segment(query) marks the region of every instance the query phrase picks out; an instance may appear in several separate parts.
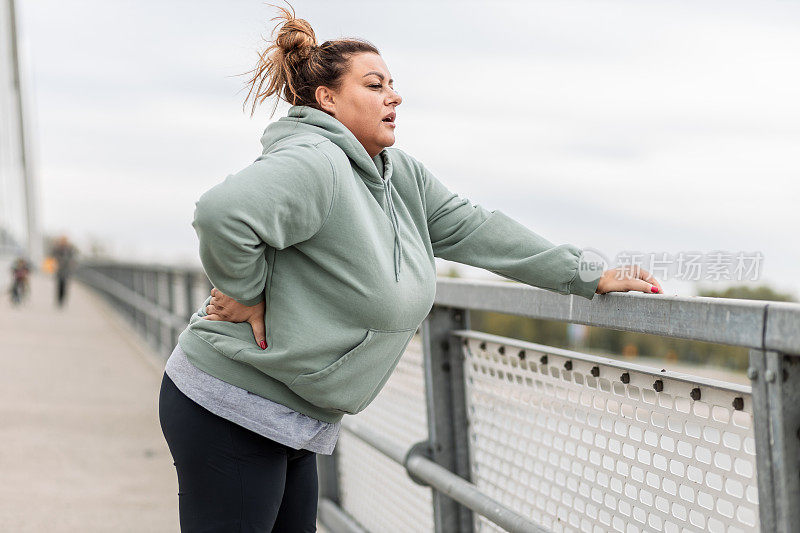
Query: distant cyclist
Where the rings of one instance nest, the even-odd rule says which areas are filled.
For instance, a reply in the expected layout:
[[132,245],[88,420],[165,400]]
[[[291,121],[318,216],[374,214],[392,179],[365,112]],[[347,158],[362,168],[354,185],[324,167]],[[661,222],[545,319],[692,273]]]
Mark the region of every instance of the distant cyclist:
[[22,257],[16,259],[11,268],[13,280],[10,292],[11,296],[12,305],[19,305],[27,296],[29,292],[29,284],[30,264]]

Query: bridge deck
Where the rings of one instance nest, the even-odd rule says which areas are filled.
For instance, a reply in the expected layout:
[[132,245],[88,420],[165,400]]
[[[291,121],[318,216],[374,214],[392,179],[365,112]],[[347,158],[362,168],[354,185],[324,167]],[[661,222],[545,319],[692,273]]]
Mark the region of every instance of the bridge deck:
[[[70,283],[66,307],[59,309],[55,307],[55,281],[51,276],[38,275],[32,280],[30,298],[22,307],[12,308],[5,290],[0,291],[0,531],[29,532],[178,532],[177,481],[172,460],[158,423],[158,394],[164,363],[101,298],[79,283]],[[318,532],[326,532],[318,523]]]
[[110,310],[102,300],[79,284],[71,284],[66,307],[60,310],[54,306],[55,283],[51,276],[37,275],[32,281],[31,299],[21,308],[11,308],[5,291],[0,302],[0,482],[0,531],[178,531],[177,481],[172,460],[158,424],[157,403],[162,364]]

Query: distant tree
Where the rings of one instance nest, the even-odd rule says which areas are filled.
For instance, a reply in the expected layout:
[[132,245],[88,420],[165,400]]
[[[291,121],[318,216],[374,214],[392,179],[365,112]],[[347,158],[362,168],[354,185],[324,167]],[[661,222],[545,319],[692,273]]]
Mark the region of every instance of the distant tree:
[[92,235],[90,238],[88,256],[96,259],[99,258],[109,258],[110,256],[106,243],[101,239]]
[[732,298],[754,300],[764,300],[794,302],[798,301],[793,294],[779,292],[766,285],[753,286],[749,285],[739,285],[726,288],[726,289],[718,291],[708,289],[698,289],[698,296],[704,296],[726,298]]
[[[746,348],[624,331],[595,327],[590,327],[584,350],[602,355],[631,358],[642,357],[653,357],[663,360],[664,364],[681,362],[729,369],[744,372],[748,366],[749,354]],[[566,323],[555,321],[540,320],[488,312],[470,311],[473,329],[508,337],[569,349]],[[697,290],[699,296],[777,301],[797,301],[793,294],[779,292],[768,286],[739,285],[717,291],[708,289]]]

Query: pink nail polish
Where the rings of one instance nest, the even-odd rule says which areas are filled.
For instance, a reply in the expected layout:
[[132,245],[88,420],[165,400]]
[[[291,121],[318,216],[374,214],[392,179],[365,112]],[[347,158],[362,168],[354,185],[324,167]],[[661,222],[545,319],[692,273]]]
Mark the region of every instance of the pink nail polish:
[[652,286],[651,288],[651,292],[656,293],[660,292],[659,291],[659,290],[656,286]]
[[266,342],[262,340],[260,343],[260,347],[263,349],[266,349],[267,347]]

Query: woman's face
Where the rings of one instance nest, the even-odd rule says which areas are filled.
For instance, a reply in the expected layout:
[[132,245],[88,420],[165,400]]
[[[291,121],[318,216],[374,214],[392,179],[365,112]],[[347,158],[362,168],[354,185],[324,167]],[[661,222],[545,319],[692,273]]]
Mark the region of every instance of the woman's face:
[[343,76],[340,91],[332,91],[322,86],[318,87],[316,94],[319,105],[347,127],[361,143],[372,158],[384,148],[393,145],[395,141],[395,109],[402,101],[400,95],[393,90],[393,83],[389,71],[380,55],[373,53],[360,53],[350,57],[350,70]]

